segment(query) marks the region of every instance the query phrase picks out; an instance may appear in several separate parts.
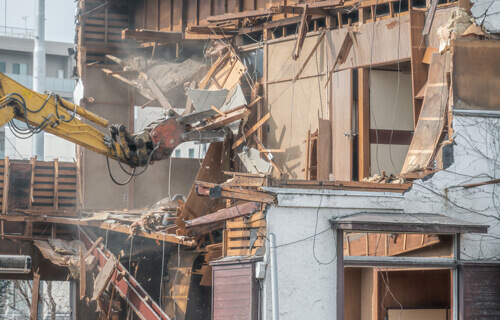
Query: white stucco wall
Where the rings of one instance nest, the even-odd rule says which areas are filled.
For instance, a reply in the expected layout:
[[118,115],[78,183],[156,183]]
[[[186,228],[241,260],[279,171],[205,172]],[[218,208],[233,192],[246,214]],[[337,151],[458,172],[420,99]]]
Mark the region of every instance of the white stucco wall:
[[[360,192],[329,190],[304,190],[271,188],[270,190],[278,193],[278,200],[279,206],[271,208],[267,214],[267,234],[275,233],[277,240],[280,316],[281,319],[334,319],[336,312],[336,237],[328,220],[360,212],[402,212],[404,197],[400,194],[376,192]],[[270,274],[268,269],[264,282],[263,299],[263,319],[271,319],[271,297]],[[315,244],[313,236],[317,232]]]
[[500,260],[500,184],[495,184],[467,189],[457,186],[461,185],[488,181],[500,177],[500,112],[497,117],[475,117],[454,115],[453,123],[455,144],[453,146],[453,164],[445,170],[439,172],[426,181],[419,180],[414,182],[412,189],[406,194],[405,211],[411,213],[426,212],[443,214],[448,216],[475,223],[485,224],[490,226],[488,234],[483,235],[475,234],[464,234],[461,238],[461,259],[468,260]]
[[[442,214],[470,222],[491,225],[488,234],[481,235],[467,234],[461,236],[461,258],[465,260],[498,261],[500,257],[500,229],[499,225],[500,185],[490,185],[468,189],[454,186],[491,180],[500,177],[500,117],[475,117],[455,115],[453,123],[454,131],[453,164],[445,170],[441,171],[424,181],[420,180],[415,181],[413,187],[403,195],[387,193],[343,191],[308,190],[268,188],[278,194],[278,205],[269,209],[267,215],[267,232],[276,234],[277,245],[280,319],[335,319],[336,311],[336,241],[334,232],[330,228],[329,219],[361,212],[397,212]],[[271,319],[271,299],[270,270],[268,269],[263,283],[262,300],[262,319]],[[313,246],[315,233],[317,234],[315,246]],[[267,241],[267,253],[269,253],[269,245]]]

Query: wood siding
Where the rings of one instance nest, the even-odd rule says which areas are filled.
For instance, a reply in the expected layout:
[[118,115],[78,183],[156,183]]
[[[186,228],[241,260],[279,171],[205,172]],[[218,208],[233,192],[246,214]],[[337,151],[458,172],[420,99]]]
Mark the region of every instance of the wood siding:
[[500,319],[500,266],[491,267],[471,266],[467,266],[463,268],[464,312],[464,319],[471,320],[487,320]]
[[246,319],[250,320],[258,318],[258,285],[254,275],[254,262],[246,263],[224,264],[214,264],[213,269],[212,313],[212,320],[230,319],[241,320]]

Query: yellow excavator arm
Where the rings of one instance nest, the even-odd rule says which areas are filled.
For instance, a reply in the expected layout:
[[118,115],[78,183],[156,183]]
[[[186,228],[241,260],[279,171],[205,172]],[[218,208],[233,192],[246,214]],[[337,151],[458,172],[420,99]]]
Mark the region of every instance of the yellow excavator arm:
[[177,115],[173,109],[169,110],[169,117],[160,120],[151,124],[141,132],[129,133],[124,125],[118,124],[109,126],[109,135],[103,133],[84,121],[86,120],[105,128],[110,124],[107,120],[53,94],[41,94],[28,89],[0,72],[0,127],[15,119],[25,122],[25,127],[21,128],[15,122],[11,122],[10,128],[16,133],[34,134],[43,130],[108,157],[116,159],[121,163],[125,163],[134,168],[140,166],[147,167],[151,161],[164,159],[168,158],[176,147],[183,142],[188,141],[213,142],[224,140],[227,132],[223,129],[226,124],[248,117],[250,112],[246,106],[241,106],[233,115],[227,114],[222,121],[217,121],[217,112],[211,109],[182,116]]

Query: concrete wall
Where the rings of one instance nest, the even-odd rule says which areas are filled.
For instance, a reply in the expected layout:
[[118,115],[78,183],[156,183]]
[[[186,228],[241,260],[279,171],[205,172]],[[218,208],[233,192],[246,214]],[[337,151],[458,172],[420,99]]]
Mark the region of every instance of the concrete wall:
[[[157,161],[149,167],[144,174],[134,178],[130,185],[124,186],[117,185],[110,179],[106,164],[106,160],[104,156],[88,150],[83,150],[84,209],[106,209],[110,208],[119,209],[127,208],[129,202],[128,197],[135,193],[134,202],[134,208],[140,208],[152,204],[168,196],[169,177],[169,170],[170,160]],[[120,123],[127,125],[128,121],[128,93],[126,87],[121,81],[108,77],[98,68],[89,67],[87,70],[86,81],[84,85],[84,97],[93,97],[96,103],[86,103],[87,109],[109,120],[111,124]],[[172,159],[170,186],[170,195],[180,194],[187,196],[200,165],[198,159]],[[118,182],[124,182],[129,178],[121,170],[115,160],[110,160],[111,171]],[[95,126],[103,132],[108,133],[107,129]],[[132,188],[132,193],[128,188]]]
[[[329,219],[360,212],[397,211],[411,213],[426,213],[441,214],[470,222],[490,225],[488,235],[462,234],[461,239],[461,259],[482,262],[498,262],[500,255],[500,229],[499,222],[500,186],[496,184],[467,189],[456,186],[499,178],[500,136],[500,113],[495,117],[467,117],[455,115],[453,122],[454,129],[453,164],[445,170],[437,173],[426,180],[416,180],[412,188],[403,195],[362,192],[276,189],[270,189],[278,194],[278,205],[269,209],[267,217],[268,227],[266,232],[276,234],[277,240],[280,316],[285,319],[334,319],[336,312],[336,242],[334,233],[330,228]],[[263,297],[263,319],[271,319],[271,301],[270,272],[268,268],[264,282]],[[316,241],[314,246],[314,233]]]

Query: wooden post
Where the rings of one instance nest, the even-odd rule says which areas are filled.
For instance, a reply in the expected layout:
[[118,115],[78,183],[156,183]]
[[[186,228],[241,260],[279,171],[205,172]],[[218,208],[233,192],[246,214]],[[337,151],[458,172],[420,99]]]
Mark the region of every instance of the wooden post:
[[29,205],[29,209],[31,209],[34,201],[34,185],[35,175],[36,161],[37,157],[35,156],[30,159],[30,162],[32,166],[32,170],[30,186]]
[[311,149],[310,147],[311,143],[310,139],[311,135],[311,131],[310,128],[307,132],[306,143],[306,150],[305,169],[305,180],[309,180],[310,176],[310,155]]
[[82,300],[85,298],[86,286],[86,269],[85,258],[83,254],[82,249],[83,248],[79,247],[79,256],[80,276],[80,300]]
[[[135,100],[135,88],[131,86],[128,86],[128,125],[127,125],[129,132],[134,132],[135,129],[134,126]],[[135,203],[135,179],[132,179],[127,186],[127,207],[129,210],[134,209]]]
[[51,237],[52,239],[56,239],[57,237],[57,225],[56,223],[52,223],[51,226]]
[[30,315],[30,320],[37,320],[38,316],[38,308],[39,298],[40,278],[40,274],[39,274],[35,272],[33,276],[32,297]]
[[25,225],[25,236],[30,237],[33,235],[33,222],[26,222]]
[[426,47],[424,38],[422,34],[425,22],[425,13],[422,11],[414,10],[410,10],[410,32],[411,54],[411,65],[412,85],[413,105],[414,127],[416,127],[422,106],[423,100],[417,99],[415,98],[420,90],[426,82],[428,77],[427,66],[422,61]]
[[369,69],[365,68],[360,68],[358,71],[358,179],[360,182],[364,178],[370,176],[370,102],[369,79]]
[[53,204],[55,212],[56,211],[58,211],[58,172],[59,174],[58,158],[54,159],[54,200]]
[[10,172],[9,167],[9,158],[10,157],[6,156],[4,162],[4,174],[3,191],[2,210],[2,214],[6,214],[7,213],[8,201],[9,181]]
[[366,256],[369,256],[369,233],[366,233]]

